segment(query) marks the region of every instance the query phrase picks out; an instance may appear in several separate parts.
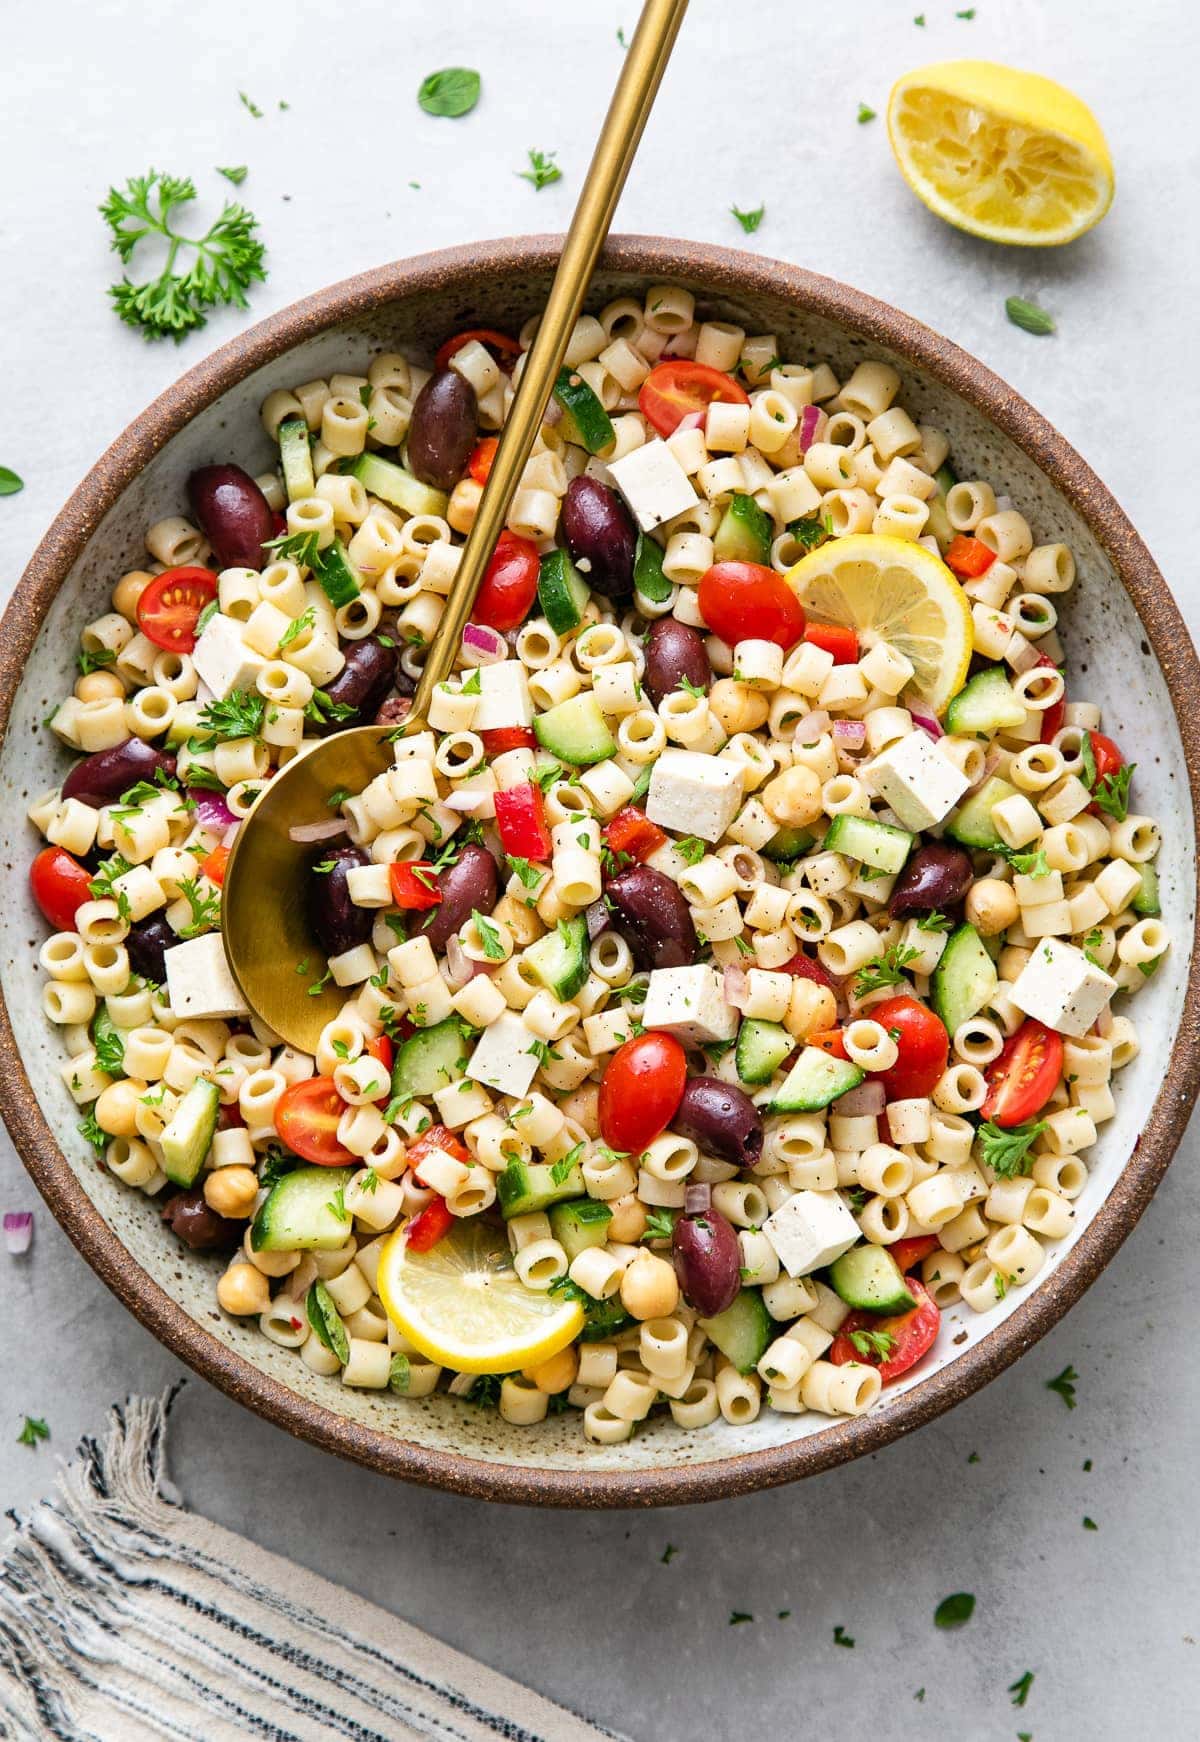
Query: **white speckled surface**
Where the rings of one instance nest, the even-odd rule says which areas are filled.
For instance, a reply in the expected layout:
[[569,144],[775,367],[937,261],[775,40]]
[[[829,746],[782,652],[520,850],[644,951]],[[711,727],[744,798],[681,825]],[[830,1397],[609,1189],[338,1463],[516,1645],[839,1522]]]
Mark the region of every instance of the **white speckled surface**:
[[[741,1715],[833,1734],[852,1699],[887,1737],[1188,1736],[1196,1731],[1200,1582],[1176,1520],[1190,1515],[1199,1386],[1190,1356],[1190,1272],[1200,1224],[1188,1141],[1141,1227],[1083,1303],[1029,1359],[954,1414],[877,1458],[781,1493],[679,1514],[545,1517],[401,1489],[294,1443],[195,1382],[179,1408],[175,1474],[193,1503],[639,1738],[730,1733]],[[787,0],[761,0],[752,33],[712,0],[697,0],[618,227],[742,243],[726,206],[768,204],[754,246],[847,279],[919,316],[984,357],[1050,416],[1110,483],[1153,549],[1194,625],[1190,522],[1173,414],[1149,464],[1128,437],[1158,425],[1141,407],[1183,406],[1197,383],[1196,342],[1186,327],[1200,251],[1187,219],[1197,163],[1183,131],[1199,44],[1190,12],[1165,0],[1134,13],[1105,0],[1072,9],[992,0],[971,23],[927,7],[922,31],[905,6],[873,0],[813,31]],[[213,0],[200,16],[167,9],[151,37],[134,7],[109,1],[81,17],[57,4],[21,18],[9,39],[21,73],[3,119],[11,177],[7,247],[23,246],[1,281],[11,405],[42,407],[40,417],[3,419],[0,458],[28,480],[24,494],[0,503],[0,540],[11,575],[78,476],[136,410],[239,322],[219,320],[180,351],[145,347],[106,311],[103,234],[91,211],[107,185],[152,162],[192,174],[217,198],[210,162],[248,162],[243,196],[264,221],[273,269],[255,315],[376,260],[474,236],[562,226],[634,6],[409,5],[397,30],[394,74],[371,86],[365,23],[330,40],[326,8],[258,0],[254,43],[240,40],[241,9]],[[1074,82],[1107,126],[1122,180],[1115,211],[1097,234],[1054,256],[1004,254],[943,229],[914,206],[892,170],[880,124],[854,126],[860,97],[881,109],[889,79],[917,61],[965,53],[1025,61]],[[41,1490],[50,1457],[12,1444],[22,1411],[46,1414],[62,1451],[120,1390],[158,1385],[176,1366],[106,1293],[43,1212],[31,1261],[0,1260],[9,1289],[0,1449],[4,1505]],[[696,117],[735,92],[764,90],[770,66],[784,136],[752,123],[695,176]],[[432,122],[415,110],[410,91],[425,70],[457,60],[481,67],[488,95],[468,123]],[[333,87],[354,97],[356,139],[348,168],[311,144],[313,118]],[[1012,290],[1039,297],[1060,319],[1059,337],[1037,342],[1007,325],[1001,303]],[[557,149],[569,179],[537,196],[509,174],[530,144]],[[932,1628],[933,1605],[954,1588],[980,1597],[972,1626],[951,1636]],[[1081,1373],[1073,1415],[1041,1383],[1070,1359]],[[6,1144],[4,1208],[33,1200]],[[1027,1667],[1038,1672],[1027,1708],[1013,1712],[1004,1689]],[[69,15],[75,66],[66,114],[58,52]],[[502,1578],[521,1581],[520,1628],[493,1595]],[[831,1645],[836,1622],[858,1641],[853,1655]],[[237,104],[245,88],[267,112],[256,122]],[[729,1630],[732,1609],[753,1612],[756,1623]],[[187,75],[162,78],[163,56]]]

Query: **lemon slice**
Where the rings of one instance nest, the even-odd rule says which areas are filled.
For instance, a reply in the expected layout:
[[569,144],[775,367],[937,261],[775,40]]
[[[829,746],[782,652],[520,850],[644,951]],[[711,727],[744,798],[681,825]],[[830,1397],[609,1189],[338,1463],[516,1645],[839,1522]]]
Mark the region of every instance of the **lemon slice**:
[[1069,90],[1045,77],[992,63],[965,60],[922,67],[897,81],[888,100],[888,129],[894,155],[907,184],[931,211],[959,228],[997,242],[1038,246],[1069,242],[1099,221],[1108,209],[1114,193],[1113,168],[1105,138],[1092,112]]
[[882,641],[904,654],[914,667],[914,676],[904,691],[905,699],[920,699],[934,714],[940,714],[965,682],[974,642],[970,602],[942,559],[914,542],[876,534],[856,534],[828,542],[795,564],[787,576],[807,614],[816,622],[853,627],[863,651]]
[[571,1342],[584,1324],[581,1304],[527,1288],[515,1273],[506,1239],[483,1221],[473,1218],[459,1221],[444,1239],[425,1253],[408,1250],[402,1229],[388,1240],[379,1262],[377,1291],[392,1322],[427,1358],[459,1372],[509,1372],[540,1364]]

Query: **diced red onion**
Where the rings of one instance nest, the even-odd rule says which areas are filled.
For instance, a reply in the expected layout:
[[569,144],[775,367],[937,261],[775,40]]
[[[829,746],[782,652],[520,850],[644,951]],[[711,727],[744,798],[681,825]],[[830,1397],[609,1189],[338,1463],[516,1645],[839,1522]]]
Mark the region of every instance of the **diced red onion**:
[[291,826],[288,831],[290,840],[297,844],[312,844],[332,839],[347,832],[347,820],[339,815],[315,822]]
[[833,723],[832,732],[836,747],[845,748],[861,748],[865,744],[866,734],[866,723],[861,720],[838,720]]
[[726,966],[723,972],[723,995],[725,1002],[733,1008],[744,1011],[748,992],[748,977],[745,969],[737,964]]
[[819,406],[810,405],[802,409],[797,427],[799,446],[802,453],[806,453],[811,445],[820,440],[828,420],[827,415]]
[[26,1253],[31,1245],[33,1229],[33,1212],[29,1211],[5,1212],[3,1217],[4,1239],[7,1252],[14,1256]]
[[686,414],[676,426],[676,433],[704,427],[706,412],[701,410]]
[[707,1183],[698,1183],[685,1185],[684,1214],[707,1213],[711,1208],[711,1185]]
[[205,788],[187,788],[187,797],[195,805],[194,816],[203,827],[224,832],[229,826],[237,821],[221,795]]
[[482,666],[503,661],[508,657],[509,649],[503,634],[488,626],[468,622],[463,629],[462,642],[462,656],[467,665]]
[[885,1084],[876,1079],[868,1079],[838,1098],[835,1109],[839,1115],[856,1116],[877,1116],[883,1113],[886,1102]]
[[944,735],[944,731],[940,724],[934,716],[910,709],[910,714],[914,724],[924,731],[935,740],[939,739]]
[[484,788],[466,788],[453,790],[441,801],[448,809],[467,815],[479,816],[489,805],[494,804],[494,790]]
[[603,932],[609,928],[610,916],[604,900],[600,898],[588,906],[585,911],[585,917],[588,939],[593,941]]
[[1102,1037],[1106,1037],[1111,1034],[1114,1020],[1113,1013],[1109,1005],[1105,1005],[1101,1010],[1094,1024],[1095,1031]]
[[222,839],[221,845],[227,849],[231,849],[240,831],[241,825],[241,821],[235,821],[225,833]]
[[795,742],[801,744],[814,743],[830,730],[830,716],[826,710],[816,710],[800,720],[795,729]]
[[1040,656],[1036,647],[1030,643],[1022,636],[1014,636],[1014,643],[1006,653],[1006,662],[1015,673],[1021,674],[1039,663]]
[[503,867],[506,858],[504,845],[494,822],[489,820],[483,823],[481,831],[481,843],[496,861],[499,867]]
[[472,963],[466,954],[461,941],[456,933],[451,933],[447,940],[445,952],[449,981],[452,987],[456,990],[466,984],[473,976],[471,971]]

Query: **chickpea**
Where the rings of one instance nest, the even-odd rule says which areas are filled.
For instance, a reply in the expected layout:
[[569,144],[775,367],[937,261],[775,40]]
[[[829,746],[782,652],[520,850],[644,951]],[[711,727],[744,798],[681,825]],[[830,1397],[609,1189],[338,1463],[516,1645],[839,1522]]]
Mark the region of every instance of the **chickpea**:
[[107,670],[97,670],[79,677],[74,687],[75,696],[82,702],[92,702],[124,697],[125,687],[119,676],[114,672]]
[[1012,885],[997,878],[984,878],[974,884],[967,893],[965,904],[966,917],[980,935],[985,937],[998,935],[1016,922],[1019,914],[1019,905]]
[[492,918],[506,926],[512,935],[515,949],[522,949],[542,935],[546,929],[535,911],[525,906],[522,900],[509,896],[505,896],[500,899],[492,913]]
[[607,1235],[608,1239],[627,1244],[637,1244],[647,1228],[647,1215],[645,1207],[632,1191],[612,1200],[609,1206],[613,1216],[608,1226]]
[[137,1135],[136,1118],[140,1096],[145,1093],[147,1085],[135,1079],[121,1079],[105,1089],[97,1100],[94,1111],[96,1120],[102,1130],[112,1136],[130,1138]]
[[137,605],[143,592],[153,578],[151,572],[140,570],[129,571],[122,577],[113,590],[112,599],[113,608],[132,623],[136,623]]
[[471,477],[459,480],[451,494],[446,512],[446,519],[453,530],[465,535],[472,531],[482,493],[482,486]]
[[1007,945],[1000,953],[997,963],[997,970],[1000,978],[1010,986],[1014,984],[1030,958],[1031,952],[1027,949]]
[[670,1316],[678,1304],[679,1288],[673,1264],[647,1251],[640,1251],[626,1269],[621,1283],[620,1296],[623,1306],[633,1317],[641,1321]]
[[802,765],[795,765],[782,771],[767,783],[762,793],[763,802],[769,814],[780,824],[792,826],[805,826],[818,818],[822,811],[822,789],[819,777],[812,769]]
[[527,1379],[542,1392],[553,1395],[567,1391],[575,1382],[578,1370],[578,1349],[573,1345],[569,1345],[536,1367],[524,1370],[523,1377]]
[[214,1170],[206,1177],[203,1188],[205,1200],[218,1215],[233,1219],[247,1218],[253,1210],[259,1182],[252,1168],[235,1165]]
[[726,677],[714,683],[708,695],[709,706],[727,735],[756,730],[765,724],[769,711],[769,697],[745,684]]
[[217,1296],[220,1307],[232,1316],[258,1316],[270,1305],[270,1291],[267,1278],[247,1262],[237,1261],[221,1277],[217,1286]]
[[592,1137],[599,1136],[598,1109],[598,1084],[586,1083],[565,1097],[559,1104],[564,1116],[578,1124]]

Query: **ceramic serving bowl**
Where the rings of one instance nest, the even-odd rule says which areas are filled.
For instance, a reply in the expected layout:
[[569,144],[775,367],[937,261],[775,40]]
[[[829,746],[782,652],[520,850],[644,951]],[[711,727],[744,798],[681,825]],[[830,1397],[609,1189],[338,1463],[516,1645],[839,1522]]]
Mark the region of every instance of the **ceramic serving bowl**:
[[613,238],[604,253],[589,307],[660,281],[685,284],[704,311],[777,336],[787,358],[827,357],[843,378],[861,357],[885,357],[901,371],[905,406],[948,432],[958,474],[988,478],[1029,516],[1038,542],[1064,540],[1077,555],[1080,581],[1066,603],[1064,637],[1082,693],[1102,704],[1105,724],[1137,766],[1137,808],[1162,819],[1164,842],[1158,868],[1174,949],[1136,1003],[1142,1053],[1119,1077],[1117,1117],[1104,1126],[1072,1236],[1052,1249],[1038,1281],[981,1317],[963,1307],[948,1312],[936,1352],[865,1417],[843,1421],[765,1413],[750,1426],[683,1433],[665,1419],[614,1448],[585,1445],[574,1413],[529,1430],[444,1396],[414,1402],[340,1387],[215,1306],[216,1263],[184,1252],[147,1200],[98,1167],[60,1078],[61,1042],[42,1017],[36,953],[44,929],[28,894],[26,867],[35,842],[20,820],[30,799],[62,780],[67,758],[40,722],[73,683],[79,626],[105,608],[114,578],[143,560],[142,531],[159,517],[184,510],[184,479],[195,465],[229,458],[260,471],[272,454],[257,413],[269,389],[364,365],[373,351],[411,347],[424,354],[453,331],[478,325],[514,330],[542,304],[558,257],[559,238],[520,238],[429,255],[347,280],[270,318],[201,362],[136,420],[86,476],[38,549],[0,625],[0,790],[13,832],[0,901],[0,1076],[5,1121],[41,1193],[81,1253],[118,1297],[178,1356],[229,1394],[293,1433],[389,1474],[490,1499],[579,1506],[681,1503],[743,1492],[816,1472],[879,1448],[971,1395],[1043,1335],[1099,1274],[1144,1210],[1181,1137],[1200,1078],[1200,981],[1193,963],[1197,793],[1200,788],[1200,668],[1182,620],[1146,548],[1106,488],[1053,428],[987,368],[919,323],[847,287],[796,268],[723,249],[649,238]]

